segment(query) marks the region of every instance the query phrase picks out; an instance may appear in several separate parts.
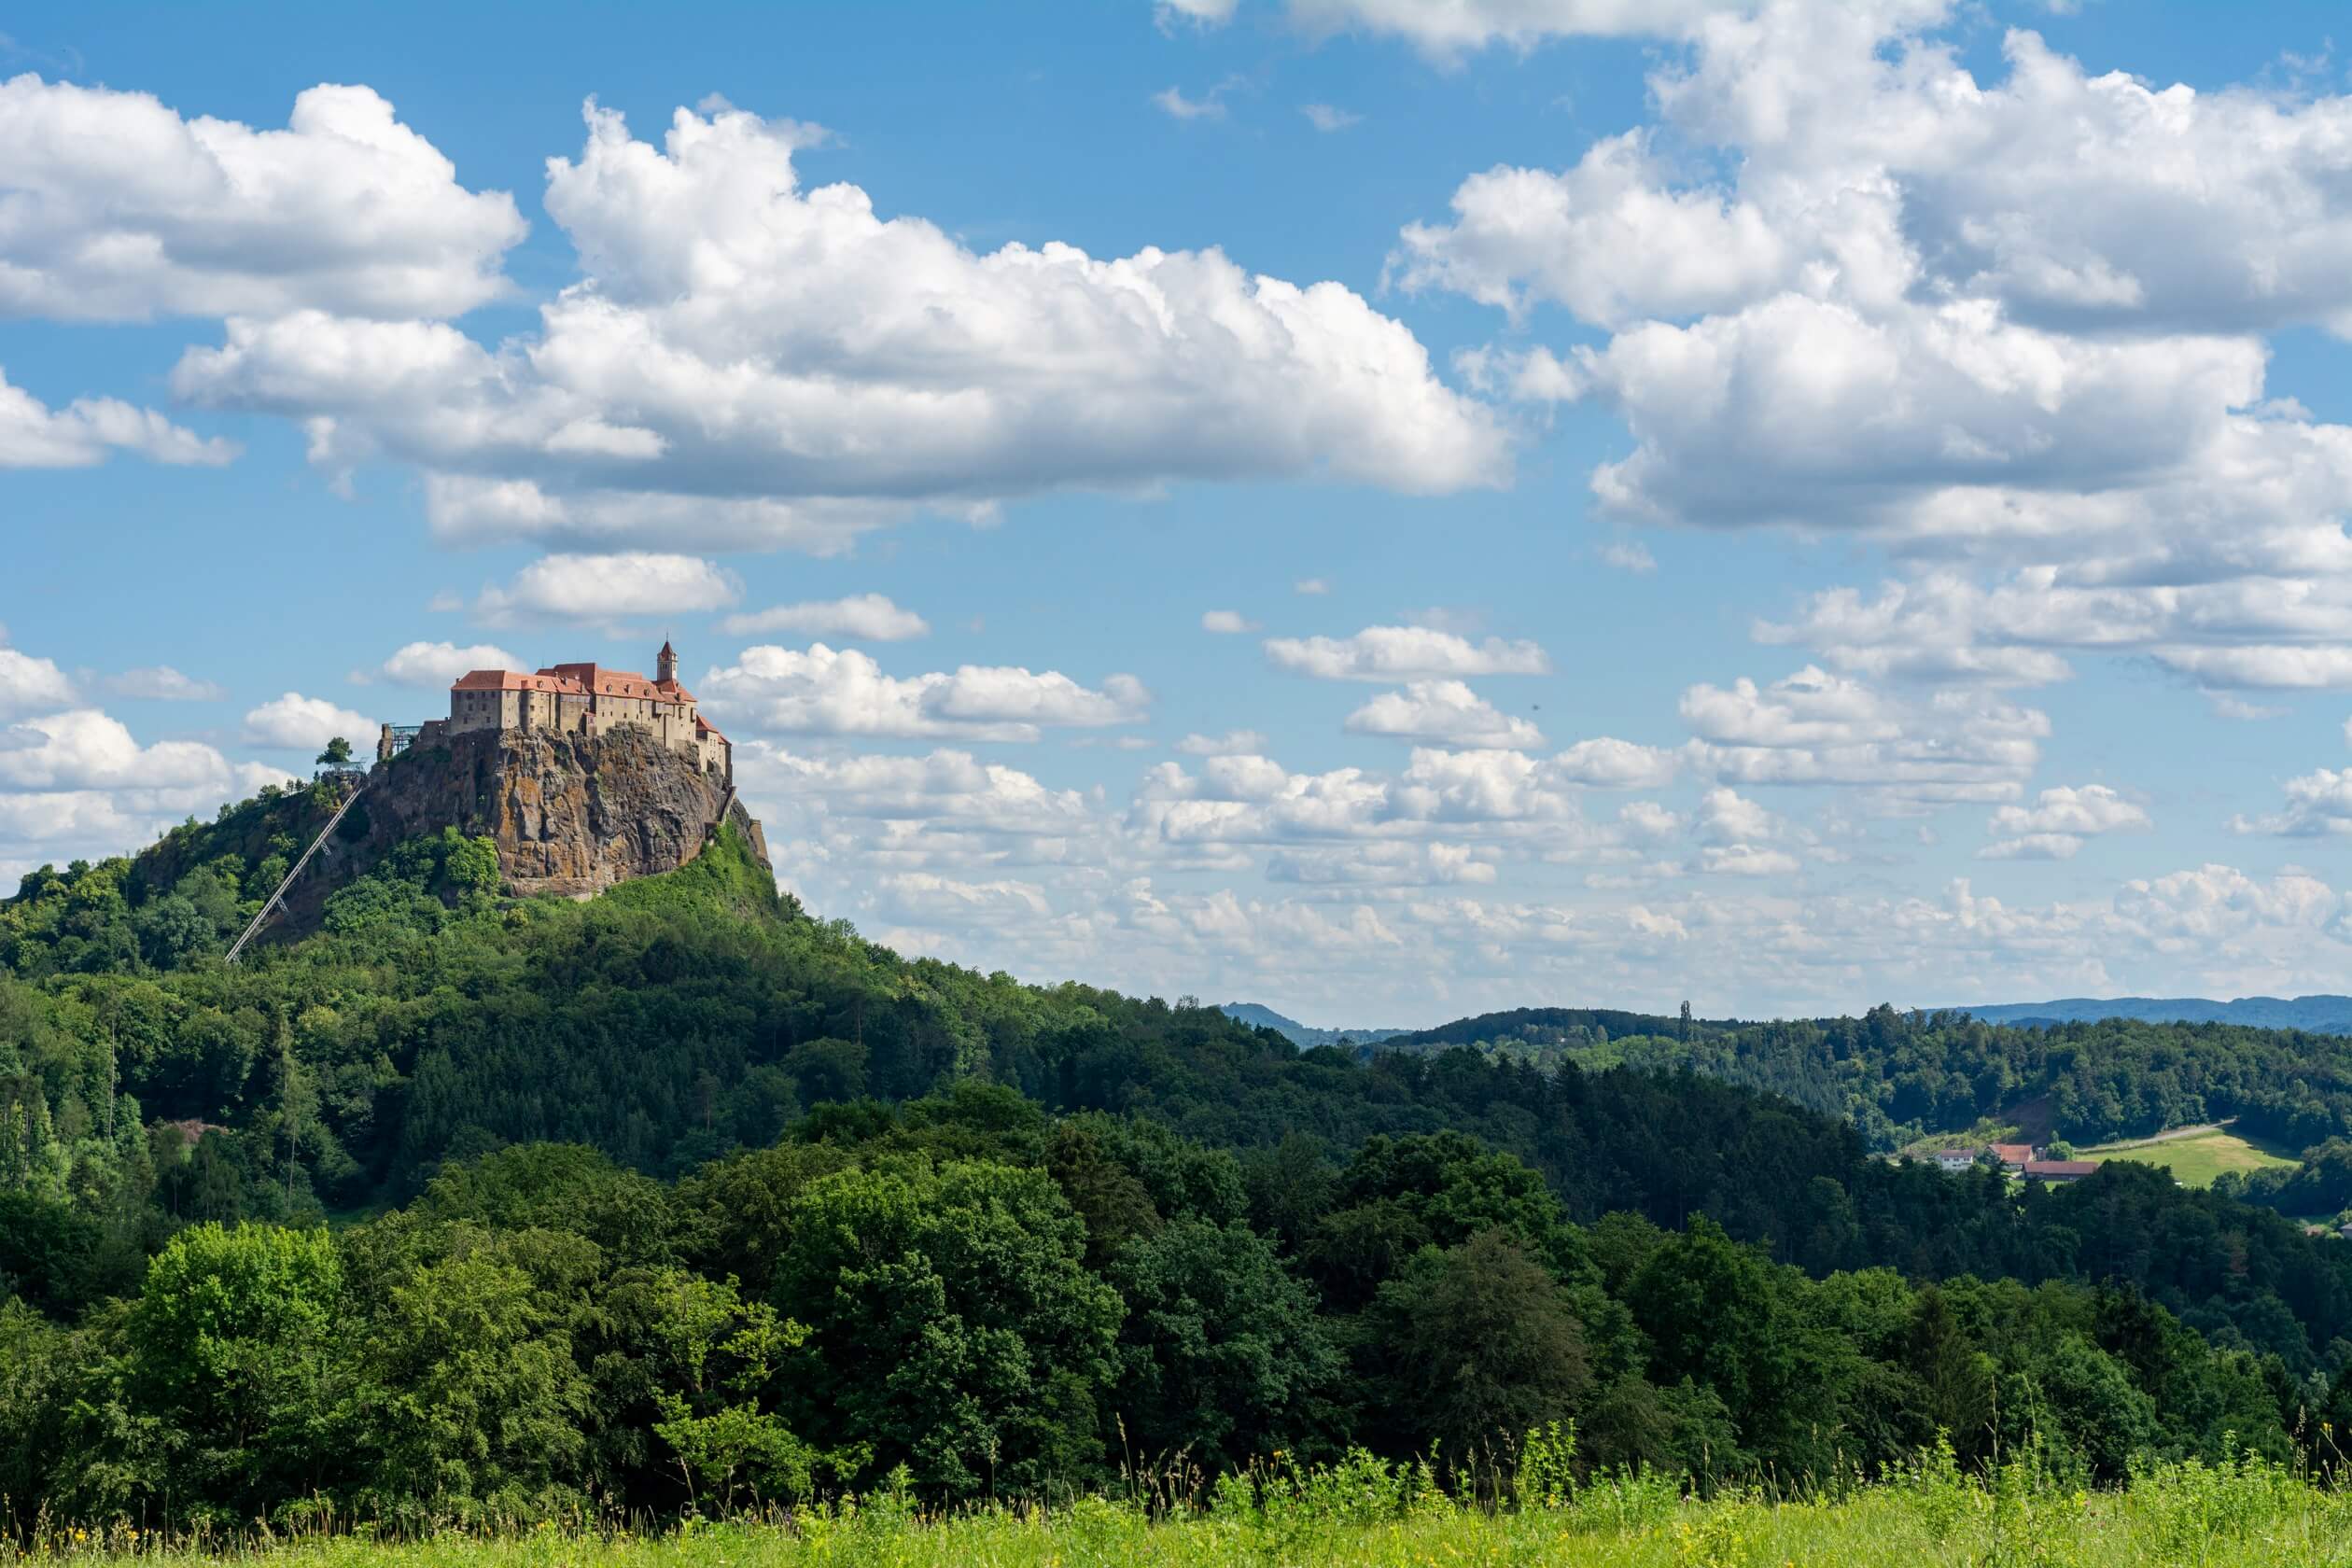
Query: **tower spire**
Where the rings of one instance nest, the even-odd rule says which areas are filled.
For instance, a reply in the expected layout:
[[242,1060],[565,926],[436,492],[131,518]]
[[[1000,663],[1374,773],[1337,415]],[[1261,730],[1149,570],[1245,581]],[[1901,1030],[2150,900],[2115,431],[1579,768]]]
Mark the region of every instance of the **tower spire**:
[[657,656],[657,682],[672,683],[676,681],[677,658],[670,642],[665,639]]

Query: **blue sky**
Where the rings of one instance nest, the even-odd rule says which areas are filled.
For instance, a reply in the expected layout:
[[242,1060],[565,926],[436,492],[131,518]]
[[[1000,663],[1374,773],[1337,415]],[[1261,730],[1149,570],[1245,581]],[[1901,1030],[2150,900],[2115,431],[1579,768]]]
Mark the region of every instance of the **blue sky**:
[[2062,995],[2344,989],[2352,794],[2352,108],[2324,7],[2266,6],[2256,22],[2201,6],[1560,0],[1146,0],[1085,7],[80,7],[0,23],[0,503],[14,547],[0,590],[0,874],[123,849],[304,762],[327,733],[441,711],[447,679],[476,657],[649,664],[664,635],[728,733],[788,887],[900,947],[1044,978],[1265,1001],[1316,1023],[1426,1023],[1489,1005],[1591,1003],[1745,1014]]

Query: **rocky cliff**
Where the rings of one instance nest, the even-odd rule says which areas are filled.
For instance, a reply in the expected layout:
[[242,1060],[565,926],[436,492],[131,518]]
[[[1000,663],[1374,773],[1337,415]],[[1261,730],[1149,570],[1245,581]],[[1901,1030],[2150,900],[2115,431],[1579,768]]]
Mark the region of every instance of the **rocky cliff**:
[[[528,732],[470,732],[416,746],[372,768],[351,809],[290,889],[270,933],[276,940],[315,930],[327,897],[358,878],[400,842],[449,829],[493,840],[508,892],[587,898],[628,879],[670,872],[696,858],[723,819],[763,867],[768,864],[763,833],[722,778],[641,731],[624,728],[598,737]],[[194,868],[227,858],[253,878],[266,856],[288,862],[324,829],[337,802],[330,793],[305,790],[250,804],[211,824],[189,823],[135,859],[132,880],[144,888],[171,889]],[[253,881],[246,896],[261,897],[262,882]]]
[[[695,858],[724,815],[766,865],[764,835],[722,778],[641,732],[624,728],[598,737],[525,731],[464,733],[403,751],[371,770],[364,793],[338,834],[348,861],[362,868],[396,843],[453,825],[469,836],[486,835],[496,842],[503,878],[513,893],[588,897],[624,880],[671,871]],[[329,887],[347,878],[321,877]]]

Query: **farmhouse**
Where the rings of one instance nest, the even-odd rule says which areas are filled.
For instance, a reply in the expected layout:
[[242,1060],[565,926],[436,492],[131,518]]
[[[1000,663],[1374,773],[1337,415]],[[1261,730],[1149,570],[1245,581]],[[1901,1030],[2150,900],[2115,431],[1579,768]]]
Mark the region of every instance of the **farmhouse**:
[[2034,1159],[2026,1161],[2022,1173],[2026,1179],[2052,1183],[2069,1183],[2085,1179],[2098,1169],[2100,1161],[2071,1159],[2067,1160]]

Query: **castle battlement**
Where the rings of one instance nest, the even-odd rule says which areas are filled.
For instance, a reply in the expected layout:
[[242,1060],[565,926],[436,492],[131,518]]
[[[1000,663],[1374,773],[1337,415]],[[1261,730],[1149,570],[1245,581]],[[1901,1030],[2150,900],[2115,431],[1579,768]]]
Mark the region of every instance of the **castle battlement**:
[[[658,653],[655,678],[590,663],[563,663],[530,672],[486,668],[469,672],[451,684],[449,719],[422,728],[427,733],[438,726],[452,734],[478,731],[539,731],[600,737],[623,724],[644,729],[665,747],[693,756],[703,767],[732,783],[732,746],[726,737],[699,714],[695,697],[677,681],[677,657],[666,641]],[[379,744],[380,757],[396,749],[389,728]]]

